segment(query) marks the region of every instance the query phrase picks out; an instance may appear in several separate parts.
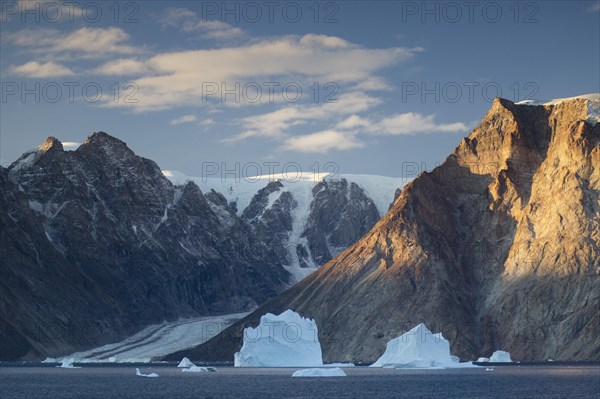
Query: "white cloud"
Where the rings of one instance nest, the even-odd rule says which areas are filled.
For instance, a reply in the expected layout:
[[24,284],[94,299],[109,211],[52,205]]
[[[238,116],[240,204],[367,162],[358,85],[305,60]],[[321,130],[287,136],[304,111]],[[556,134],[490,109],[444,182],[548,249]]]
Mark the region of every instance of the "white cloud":
[[360,141],[351,133],[332,130],[325,130],[306,135],[289,137],[284,141],[283,149],[307,153],[326,153],[332,150],[344,151],[362,147],[365,145]]
[[345,40],[338,37],[332,36],[323,35],[315,34],[307,34],[300,39],[300,43],[305,46],[314,47],[326,48],[333,49],[344,49],[354,47],[351,43]]
[[10,68],[11,74],[24,77],[39,78],[50,78],[55,77],[70,76],[75,75],[73,71],[65,66],[57,63],[52,62],[40,63],[35,61],[31,61],[19,66],[14,66]]
[[63,147],[68,148],[78,148],[81,144],[82,143],[76,142],[62,142]]
[[174,119],[171,121],[171,125],[176,125],[180,124],[193,122],[197,120],[197,118],[195,115],[189,114],[191,115],[185,115],[178,118]]
[[397,114],[384,118],[378,122],[370,126],[368,130],[373,133],[377,134],[394,135],[407,135],[419,133],[452,132],[463,132],[468,130],[467,125],[461,122],[441,124],[434,122],[435,115],[423,115],[418,113],[410,112],[409,113]]
[[[286,107],[270,113],[245,118],[239,122],[245,129],[238,135],[228,138],[222,141],[234,141],[246,139],[253,137],[266,137],[283,143],[283,149],[308,153],[324,153],[334,150],[348,150],[366,146],[363,138],[376,135],[386,135],[390,136],[423,133],[464,132],[468,130],[467,125],[461,122],[447,123],[435,123],[435,115],[424,115],[412,112],[401,114],[395,114],[376,121],[362,117],[354,112],[364,111],[377,104],[380,100],[365,96],[362,101],[354,101],[366,95],[363,93],[352,93],[350,104],[363,104],[363,107],[343,106],[344,97],[340,98],[340,105],[326,104],[318,106],[303,106]],[[293,126],[308,125],[313,122],[331,126],[332,120],[349,114],[333,126],[314,133],[303,135],[290,135],[289,131]],[[375,101],[370,102],[364,99],[370,98]]]
[[387,91],[392,90],[392,86],[382,78],[378,77],[372,76],[359,83],[353,88],[357,90],[376,91]]
[[215,124],[215,121],[211,118],[206,118],[208,119],[204,119],[200,124],[204,126],[210,126]]
[[182,8],[175,8],[167,11],[164,16],[160,19],[159,23],[164,27],[173,27],[178,28],[185,32],[197,32],[208,38],[223,40],[238,38],[245,35],[241,29],[230,25],[224,22],[215,20],[201,20],[196,13],[188,9]]
[[8,36],[7,41],[15,45],[28,48],[32,52],[51,56],[55,56],[59,54],[71,53],[79,57],[88,58],[99,58],[114,54],[126,54],[139,53],[140,50],[125,43],[129,40],[129,35],[120,28],[81,28],[71,32],[66,32],[50,29],[22,30]]
[[265,137],[276,138],[284,136],[289,129],[295,126],[303,125],[311,121],[320,121],[327,120],[339,115],[346,115],[367,110],[380,103],[380,100],[361,92],[353,92],[343,95],[341,95],[336,103],[327,103],[318,105],[306,106],[308,105],[289,106],[269,113],[257,115],[245,118],[241,122],[245,129],[238,135],[224,141],[231,141],[255,137]]
[[359,116],[355,114],[350,116],[342,121],[336,124],[337,129],[349,129],[362,128],[367,127],[371,125],[370,121]]
[[[203,92],[207,84],[215,83],[219,89],[224,83],[228,89],[234,88],[237,81],[241,86],[249,82],[257,82],[261,85],[265,82],[277,82],[281,85],[276,89],[277,101],[282,102],[281,90],[284,85],[291,82],[304,82],[304,94],[307,98],[311,95],[308,86],[313,82],[327,83],[334,82],[339,86],[366,81],[379,70],[412,59],[422,48],[412,48],[366,49],[339,38],[320,35],[306,35],[304,36],[289,36],[267,39],[235,47],[228,47],[213,49],[182,51],[158,54],[143,62],[150,71],[135,79],[140,89],[137,95],[139,103],[120,103],[108,102],[103,105],[110,107],[123,106],[133,107],[139,111],[149,111],[166,109],[183,105],[206,105],[206,95],[203,99]],[[236,103],[231,99],[223,104],[237,106],[254,104],[242,98],[241,102]],[[265,86],[261,99],[263,104],[269,100],[268,90]],[[222,96],[218,93],[210,99],[220,100]]]
[[117,76],[122,76],[133,75],[147,72],[148,70],[147,66],[142,62],[135,59],[119,59],[110,61],[100,66],[93,71],[94,73],[102,75]]

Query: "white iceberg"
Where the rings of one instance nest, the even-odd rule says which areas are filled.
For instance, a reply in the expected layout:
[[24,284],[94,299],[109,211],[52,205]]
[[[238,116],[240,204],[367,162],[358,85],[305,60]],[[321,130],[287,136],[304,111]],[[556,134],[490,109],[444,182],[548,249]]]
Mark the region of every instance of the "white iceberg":
[[140,369],[138,368],[136,368],[136,376],[141,377],[154,378],[159,377],[159,375],[155,373],[145,374],[141,373]]
[[498,350],[494,352],[490,358],[490,362],[495,363],[509,363],[513,362],[510,357],[510,353],[505,351],[499,350]]
[[481,357],[477,359],[476,362],[481,363],[486,363],[490,362],[490,358],[485,357]]
[[82,368],[73,366],[75,359],[73,358],[63,358],[61,362],[61,365],[55,367],[60,368],[67,368],[71,369],[78,368]]
[[57,363],[57,359],[56,358],[52,358],[48,357],[46,359],[41,362],[42,363]]
[[297,313],[291,310],[287,310],[279,315],[268,313],[261,317],[259,326],[255,328],[245,328],[243,338],[243,345],[240,351],[234,354],[234,367],[314,367],[323,365],[321,347],[318,337],[317,327],[314,320],[302,317]]
[[355,367],[355,364],[353,363],[347,363],[340,362],[336,363],[328,363],[323,365],[323,367]]
[[441,333],[434,334],[423,324],[419,324],[408,332],[388,342],[384,354],[374,363],[369,367],[404,368],[453,368],[476,367],[471,362],[461,363],[456,361],[450,354],[450,350],[449,341],[444,338]]
[[193,366],[191,367],[182,369],[182,372],[217,372],[217,369],[213,367],[207,367]]
[[295,371],[292,375],[292,377],[347,377],[346,373],[341,369],[336,367],[337,368],[317,368],[307,369]]
[[177,367],[180,368],[187,368],[193,367],[197,366],[186,357],[184,357],[180,362]]

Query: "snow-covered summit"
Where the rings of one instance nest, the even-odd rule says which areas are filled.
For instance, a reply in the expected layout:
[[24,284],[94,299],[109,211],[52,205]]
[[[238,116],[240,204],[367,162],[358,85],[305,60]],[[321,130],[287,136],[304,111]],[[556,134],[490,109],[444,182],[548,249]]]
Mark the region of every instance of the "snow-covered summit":
[[293,277],[292,282],[297,282],[340,253],[369,231],[386,212],[393,201],[397,190],[405,185],[409,179],[371,175],[318,173],[276,174],[240,178],[230,177],[191,177],[176,171],[164,170],[163,174],[176,186],[183,186],[192,181],[206,194],[214,191],[221,194],[240,217],[251,226],[257,236],[264,238],[280,255],[284,264]]
[[588,108],[587,121],[591,123],[596,123],[600,122],[600,93],[589,93],[591,94],[578,95],[578,96],[548,100],[531,99],[522,101],[516,103],[517,105],[544,106],[552,106],[557,105],[564,102],[573,100],[577,99],[581,99],[588,100]]
[[310,192],[320,181],[338,181],[345,179],[351,183],[355,183],[364,190],[367,195],[373,200],[381,216],[385,214],[394,199],[395,190],[402,187],[412,179],[376,175],[360,174],[303,173],[286,175],[280,173],[268,175],[252,176],[242,178],[226,177],[207,177],[189,176],[181,172],[173,170],[163,170],[163,174],[175,185],[180,186],[184,185],[188,182],[195,182],[204,193],[213,190],[224,195],[228,202],[234,202],[237,206],[237,212],[240,216],[248,206],[256,193],[270,182],[278,181],[282,183],[286,190],[298,195],[294,196],[302,199],[306,197],[305,192]]

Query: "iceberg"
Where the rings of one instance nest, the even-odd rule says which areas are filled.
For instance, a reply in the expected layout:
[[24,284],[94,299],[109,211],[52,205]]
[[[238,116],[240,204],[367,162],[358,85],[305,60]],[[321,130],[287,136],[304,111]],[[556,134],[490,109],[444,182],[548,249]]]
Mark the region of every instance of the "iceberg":
[[182,369],[182,372],[217,372],[217,369],[213,367],[207,367],[193,366],[191,367]]
[[419,324],[408,332],[388,342],[384,354],[374,363],[369,367],[404,368],[453,368],[476,367],[470,362],[463,363],[457,362],[457,358],[450,355],[450,350],[449,341],[444,338],[441,333],[434,334],[423,324]]
[[184,357],[178,365],[177,367],[180,368],[186,368],[195,367],[197,366],[186,357]]
[[154,378],[159,377],[159,375],[155,373],[145,374],[141,373],[140,369],[138,368],[136,368],[136,376],[141,377]]
[[476,362],[481,363],[486,363],[490,362],[490,358],[485,357],[481,357],[477,359]]
[[268,313],[261,317],[259,326],[255,328],[248,327],[244,331],[242,349],[234,355],[234,367],[314,367],[323,365],[321,347],[318,337],[317,327],[314,320],[303,317],[291,310],[287,310],[279,315]]
[[510,353],[505,351],[500,350],[496,350],[492,355],[489,360],[490,362],[495,363],[509,363],[513,362],[510,357]]
[[317,368],[307,369],[295,371],[292,375],[292,377],[347,377],[346,373],[341,369],[336,367],[337,368]]
[[77,367],[73,366],[75,359],[73,358],[63,358],[61,362],[61,365],[55,367],[60,368],[67,368],[71,369],[80,368],[82,367]]
[[340,362],[342,363],[329,363],[322,365],[325,367],[355,367],[355,364],[350,362],[351,363],[346,363]]

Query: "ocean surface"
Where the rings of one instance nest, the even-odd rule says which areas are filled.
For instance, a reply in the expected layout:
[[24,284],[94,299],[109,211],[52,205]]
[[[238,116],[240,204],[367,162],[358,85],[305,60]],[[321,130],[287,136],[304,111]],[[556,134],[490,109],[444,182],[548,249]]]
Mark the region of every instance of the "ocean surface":
[[345,368],[348,377],[326,378],[292,378],[291,374],[298,369],[245,369],[221,366],[218,373],[184,373],[172,365],[140,366],[142,373],[158,373],[159,378],[144,378],[135,376],[135,366],[122,366],[84,367],[77,369],[61,369],[50,366],[42,367],[19,367],[0,365],[0,398],[14,399],[21,398],[104,398],[262,398],[352,398],[423,398],[464,399],[493,398],[512,399],[523,398],[566,399],[600,398],[600,365],[495,366],[489,371],[484,367],[473,369],[451,370],[408,370],[374,369],[363,367]]

